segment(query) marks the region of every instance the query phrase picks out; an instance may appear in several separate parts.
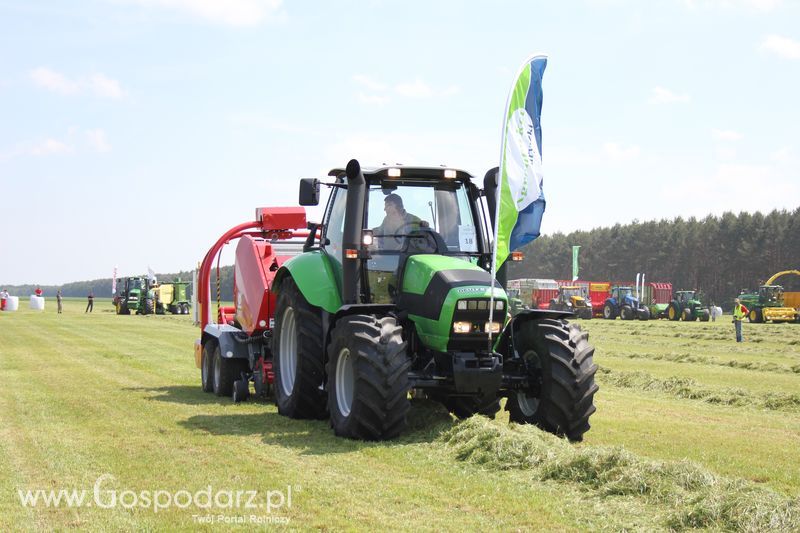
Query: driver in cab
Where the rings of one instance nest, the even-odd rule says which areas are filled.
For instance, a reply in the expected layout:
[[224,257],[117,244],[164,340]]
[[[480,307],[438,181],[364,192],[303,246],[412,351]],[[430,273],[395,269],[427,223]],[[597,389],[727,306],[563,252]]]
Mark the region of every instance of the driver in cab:
[[404,208],[402,198],[397,194],[393,193],[386,196],[384,200],[385,204],[384,209],[386,215],[382,223],[377,227],[373,229],[373,233],[380,248],[386,250],[401,250],[404,241],[403,236],[423,228],[429,227],[428,223],[416,216],[407,212]]

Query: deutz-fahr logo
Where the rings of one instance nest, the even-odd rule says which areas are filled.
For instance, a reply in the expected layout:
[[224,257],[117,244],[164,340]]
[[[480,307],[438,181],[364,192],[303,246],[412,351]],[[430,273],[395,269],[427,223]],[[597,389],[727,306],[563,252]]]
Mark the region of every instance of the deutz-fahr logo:
[[468,287],[464,288],[459,288],[456,290],[460,293],[474,293],[485,292],[486,289],[481,287]]

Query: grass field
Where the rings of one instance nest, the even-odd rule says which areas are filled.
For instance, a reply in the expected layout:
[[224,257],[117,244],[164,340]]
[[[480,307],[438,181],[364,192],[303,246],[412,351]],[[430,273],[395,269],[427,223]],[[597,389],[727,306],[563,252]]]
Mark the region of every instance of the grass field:
[[[730,319],[709,323],[584,321],[601,367],[595,414],[585,442],[573,446],[530,427],[508,426],[505,412],[495,421],[478,418],[459,424],[435,404],[415,400],[408,431],[396,442],[367,443],[335,438],[326,422],[291,420],[278,415],[274,404],[259,400],[237,405],[201,392],[191,346],[198,333],[187,316],[116,316],[109,301],[97,298],[93,314],[84,314],[85,300],[66,300],[62,316],[50,300],[45,312],[0,313],[0,529],[182,530],[243,529],[539,530],[543,531],[708,529],[800,531],[800,325],[744,324],[745,343],[736,344]],[[41,490],[87,491],[83,506],[22,504],[20,492]],[[205,493],[217,499],[207,507]]]

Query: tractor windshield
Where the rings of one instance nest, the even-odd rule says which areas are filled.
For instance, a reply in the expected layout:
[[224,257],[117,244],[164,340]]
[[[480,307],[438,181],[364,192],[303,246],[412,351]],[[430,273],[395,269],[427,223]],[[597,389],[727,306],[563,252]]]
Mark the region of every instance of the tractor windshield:
[[562,287],[562,293],[565,298],[578,297],[582,297],[581,289],[578,287]]
[[619,296],[617,296],[621,299],[622,299],[626,297],[632,297],[633,293],[632,288],[628,287],[620,287],[618,291]]
[[762,286],[760,289],[760,294],[761,298],[764,303],[771,304],[783,305],[783,288],[780,286]]
[[385,184],[371,184],[369,188],[367,218],[365,226],[373,231],[374,240],[367,265],[372,302],[379,303],[391,301],[390,292],[395,288],[396,276],[402,251],[414,233],[428,233],[430,253],[458,256],[468,260],[479,256],[478,228],[474,219],[466,187],[459,181],[449,180],[445,182],[433,183],[429,181],[393,183],[391,188],[384,188]]

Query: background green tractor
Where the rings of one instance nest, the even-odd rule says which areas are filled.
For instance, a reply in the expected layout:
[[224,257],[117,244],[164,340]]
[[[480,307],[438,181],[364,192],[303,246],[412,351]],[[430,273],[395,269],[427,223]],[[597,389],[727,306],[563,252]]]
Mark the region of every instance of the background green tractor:
[[798,320],[798,310],[791,307],[786,307],[784,300],[784,290],[782,286],[778,285],[761,285],[757,292],[751,292],[743,291],[738,297],[740,301],[749,311],[748,318],[750,322],[758,323],[770,321],[777,322],[789,322]]
[[142,276],[126,277],[121,282],[117,293],[114,297],[114,302],[117,314],[128,315],[133,311],[137,314],[152,314],[155,310],[155,294],[147,277]]
[[696,291],[690,290],[683,290],[674,292],[673,298],[666,310],[667,319],[674,321],[680,320],[689,321],[694,321],[699,320],[705,322],[710,320],[710,312],[707,306],[703,305],[697,296]]
[[[459,418],[479,413],[492,416],[499,410],[503,396],[512,422],[533,424],[576,441],[588,430],[595,391],[593,353],[587,334],[565,320],[566,312],[528,309],[511,318],[508,295],[488,273],[491,264],[490,221],[483,219],[482,198],[484,194],[465,171],[439,167],[384,167],[364,171],[354,159],[345,168],[330,171],[335,180],[321,226],[313,225],[303,253],[282,263],[272,284],[277,296],[270,354],[274,372],[276,401],[280,414],[296,418],[329,418],[336,435],[367,440],[394,438],[405,428],[411,389],[443,404]],[[318,205],[320,180],[303,179],[300,188],[300,205]],[[497,171],[487,174],[492,202]]]

